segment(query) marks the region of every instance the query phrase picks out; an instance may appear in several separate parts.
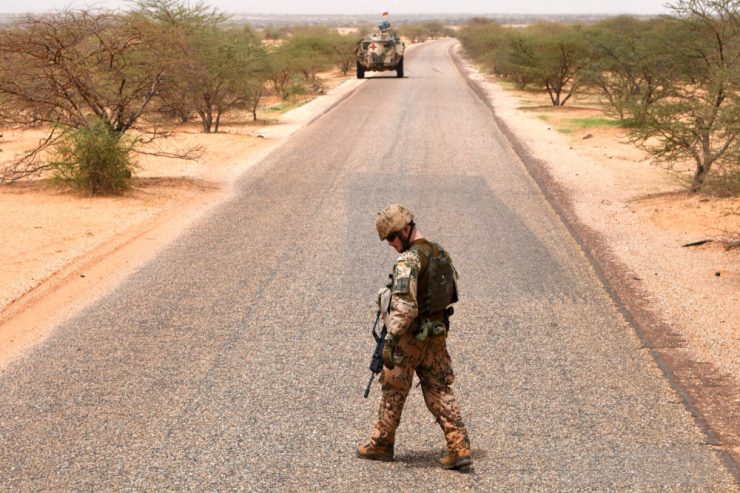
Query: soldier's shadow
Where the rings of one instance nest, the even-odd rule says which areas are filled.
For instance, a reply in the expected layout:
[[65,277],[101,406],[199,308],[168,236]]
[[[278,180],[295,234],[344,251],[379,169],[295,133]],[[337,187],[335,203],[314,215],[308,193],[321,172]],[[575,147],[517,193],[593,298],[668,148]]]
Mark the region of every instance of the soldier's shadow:
[[[395,461],[399,463],[403,463],[406,467],[423,469],[440,468],[439,459],[444,456],[445,450],[421,451],[414,451],[412,450],[400,455],[396,453]],[[479,460],[487,456],[487,451],[480,449],[473,449],[473,458],[474,462],[472,466],[457,470],[461,473],[474,473],[475,461]]]

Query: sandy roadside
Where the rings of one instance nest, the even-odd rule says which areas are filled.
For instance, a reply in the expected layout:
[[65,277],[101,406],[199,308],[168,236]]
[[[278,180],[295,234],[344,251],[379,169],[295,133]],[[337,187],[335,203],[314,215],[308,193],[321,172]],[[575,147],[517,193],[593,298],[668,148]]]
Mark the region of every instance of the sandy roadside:
[[618,284],[617,293],[633,310],[629,315],[643,327],[642,337],[660,365],[665,364],[670,380],[678,382],[678,393],[689,392],[685,400],[694,413],[702,416],[711,440],[740,458],[740,255],[739,250],[727,251],[717,242],[694,248],[681,247],[686,243],[706,239],[719,240],[740,234],[740,199],[714,199],[688,196],[681,182],[689,168],[670,171],[653,164],[647,155],[628,142],[625,130],[614,127],[578,128],[577,123],[591,119],[605,119],[598,105],[584,97],[568,103],[570,107],[552,108],[546,95],[506,88],[492,77],[483,75],[467,62],[462,62],[469,77],[477,83],[493,106],[496,116],[525,148],[524,152],[546,167],[548,178],[554,180],[584,235],[592,237],[590,255],[598,260],[608,259],[607,270],[616,267],[620,273],[605,275],[607,282]]
[[[111,290],[130,273],[150,259],[192,223],[213,207],[228,198],[237,177],[286,141],[293,133],[328,111],[352,93],[363,81],[334,73],[325,83],[327,92],[309,102],[275,117],[268,114],[269,121],[262,124],[242,123],[224,124],[220,134],[203,135],[196,124],[179,128],[174,138],[165,143],[170,149],[203,146],[202,156],[196,161],[146,157],[140,159],[132,190],[121,196],[91,198],[51,187],[43,180],[0,187],[0,260],[0,368],[49,335],[53,328]],[[19,151],[43,134],[39,131],[5,131],[0,146],[6,156]]]

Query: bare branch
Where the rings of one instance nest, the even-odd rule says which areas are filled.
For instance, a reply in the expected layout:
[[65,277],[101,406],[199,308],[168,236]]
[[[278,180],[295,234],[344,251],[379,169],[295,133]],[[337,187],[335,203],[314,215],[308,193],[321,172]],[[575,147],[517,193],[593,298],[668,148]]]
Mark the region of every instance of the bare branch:
[[0,169],[0,183],[6,184],[11,183],[33,176],[38,176],[53,167],[52,165],[45,161],[44,156],[48,149],[52,147],[64,137],[64,132],[54,127],[46,137],[39,142],[37,146],[15,158],[10,165]]

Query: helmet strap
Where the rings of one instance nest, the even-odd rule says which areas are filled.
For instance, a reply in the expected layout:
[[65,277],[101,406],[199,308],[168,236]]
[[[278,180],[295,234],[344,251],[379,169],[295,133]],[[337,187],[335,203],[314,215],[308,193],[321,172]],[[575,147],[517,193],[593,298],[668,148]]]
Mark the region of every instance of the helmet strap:
[[408,236],[404,236],[402,232],[399,233],[399,237],[401,238],[402,245],[405,251],[409,249],[411,244],[411,241],[410,241],[414,234],[415,223],[412,221],[410,224],[411,228],[409,232]]

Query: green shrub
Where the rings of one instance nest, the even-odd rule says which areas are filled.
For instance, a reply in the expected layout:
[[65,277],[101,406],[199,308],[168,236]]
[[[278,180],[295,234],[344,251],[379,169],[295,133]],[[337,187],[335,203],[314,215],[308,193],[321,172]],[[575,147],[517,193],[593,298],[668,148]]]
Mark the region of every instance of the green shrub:
[[285,98],[289,100],[308,94],[308,90],[306,86],[304,81],[298,78],[293,78],[287,87],[285,91]]
[[99,120],[90,126],[68,130],[55,149],[54,158],[51,163],[54,171],[54,177],[56,181],[93,195],[118,193],[129,188],[135,163],[131,159],[130,153],[134,142],[113,130],[107,122]]

